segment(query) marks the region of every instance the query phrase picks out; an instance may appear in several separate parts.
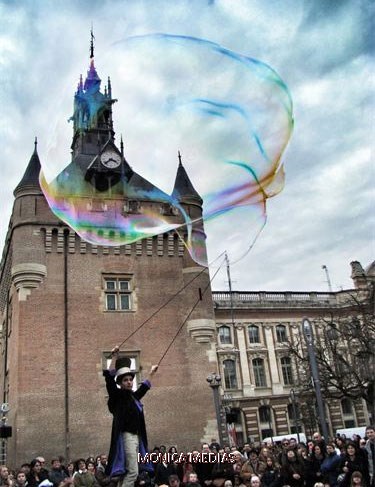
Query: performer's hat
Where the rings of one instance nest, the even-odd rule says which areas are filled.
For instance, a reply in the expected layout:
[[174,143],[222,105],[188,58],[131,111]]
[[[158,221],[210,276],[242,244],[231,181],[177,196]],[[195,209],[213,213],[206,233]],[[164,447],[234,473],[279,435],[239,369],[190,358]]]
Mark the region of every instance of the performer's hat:
[[127,375],[131,375],[134,379],[135,373],[135,372],[131,370],[131,359],[128,357],[121,357],[116,360],[115,369],[116,367],[116,381],[120,376]]

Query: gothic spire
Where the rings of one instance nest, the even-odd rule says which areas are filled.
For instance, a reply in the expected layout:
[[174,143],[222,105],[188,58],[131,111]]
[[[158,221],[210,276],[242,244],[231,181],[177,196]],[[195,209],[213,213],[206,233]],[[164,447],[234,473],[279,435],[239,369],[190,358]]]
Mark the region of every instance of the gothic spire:
[[37,150],[37,137],[35,137],[34,144],[34,150],[24,174],[21,180],[17,186],[14,191],[14,196],[18,196],[22,193],[28,193],[35,194],[35,192],[41,193],[39,181],[39,175],[41,168],[41,166]]
[[193,186],[187,173],[182,163],[182,157],[180,151],[178,151],[179,165],[177,171],[174,187],[172,194],[172,198],[177,199],[180,203],[184,203],[188,204],[190,203],[202,205],[203,204],[203,200]]

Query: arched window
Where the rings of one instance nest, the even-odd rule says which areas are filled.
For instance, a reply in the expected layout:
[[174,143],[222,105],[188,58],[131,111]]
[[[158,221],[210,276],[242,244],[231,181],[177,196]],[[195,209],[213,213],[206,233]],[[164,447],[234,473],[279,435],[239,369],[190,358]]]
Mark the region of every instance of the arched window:
[[290,357],[282,357],[280,361],[281,363],[281,367],[284,385],[292,385],[293,383],[293,379],[292,366]]
[[278,343],[288,342],[287,337],[286,326],[280,324],[276,326],[276,338]]
[[254,371],[255,383],[256,387],[265,387],[267,386],[265,373],[264,360],[260,358],[257,358],[252,360],[253,370]]
[[260,342],[259,327],[255,325],[249,325],[248,327],[248,331],[249,343],[258,343]]
[[231,344],[232,342],[231,335],[231,331],[229,326],[221,326],[219,329],[219,338],[220,344]]
[[230,389],[237,389],[237,382],[236,365],[235,360],[229,359],[223,361],[224,379],[225,384],[225,388]]

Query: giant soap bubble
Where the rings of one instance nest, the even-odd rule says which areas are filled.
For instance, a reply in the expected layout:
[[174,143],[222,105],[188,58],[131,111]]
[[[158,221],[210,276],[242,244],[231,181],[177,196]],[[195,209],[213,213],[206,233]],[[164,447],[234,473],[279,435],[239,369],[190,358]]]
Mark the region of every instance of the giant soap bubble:
[[[203,220],[212,256],[230,247],[232,261],[240,259],[251,247],[266,222],[266,200],[280,193],[284,184],[284,172],[281,158],[290,138],[293,126],[292,101],[287,86],[273,69],[265,63],[232,51],[207,40],[184,36],[161,34],[125,38],[112,46],[107,59],[97,60],[99,75],[111,74],[114,96],[120,100],[115,106],[113,115],[116,132],[123,131],[125,140],[125,154],[130,170],[136,172],[137,182],[131,185],[131,179],[122,176],[110,191],[95,192],[95,200],[104,203],[120,194],[131,200],[158,201],[173,208],[178,218],[173,219],[160,213],[160,206],[149,204],[143,214],[131,215],[117,211],[95,212],[88,202],[88,198],[93,198],[93,189],[78,170],[71,164],[49,183],[41,172],[41,185],[53,212],[71,227],[84,239],[94,244],[113,246],[126,244],[172,230],[179,233],[194,260],[204,264],[203,241],[191,235],[195,222],[172,193],[174,179],[177,168],[177,151],[181,150],[185,169],[194,187],[203,200]],[[139,184],[140,173],[150,185]],[[100,105],[91,107],[93,118]]]

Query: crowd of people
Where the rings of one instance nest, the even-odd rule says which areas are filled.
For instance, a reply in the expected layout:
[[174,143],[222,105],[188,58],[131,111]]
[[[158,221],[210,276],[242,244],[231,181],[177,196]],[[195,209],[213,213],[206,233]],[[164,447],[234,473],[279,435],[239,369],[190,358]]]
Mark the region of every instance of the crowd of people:
[[[222,448],[216,441],[202,444],[201,449],[192,451],[190,456],[191,461],[178,462],[178,456],[164,455],[166,453],[179,453],[175,445],[168,449],[163,445],[152,450],[160,460],[153,465],[154,469],[153,473],[141,470],[135,482],[135,487],[314,487],[374,487],[375,441],[375,428],[369,425],[366,429],[366,438],[356,437],[350,440],[340,437],[326,443],[319,433],[315,433],[307,444],[299,443],[293,438],[283,440],[281,444],[263,443],[258,447],[248,443],[241,448],[226,446]],[[0,467],[0,487],[71,487],[116,487],[121,484],[123,478],[109,476],[107,470],[107,456],[102,454],[95,457],[81,458],[73,462],[67,462],[61,457],[52,459],[48,469],[44,457],[37,457],[30,462],[22,465],[14,472],[4,465]],[[212,462],[202,461],[203,454],[214,453],[223,460]],[[167,461],[174,457],[176,461]]]

